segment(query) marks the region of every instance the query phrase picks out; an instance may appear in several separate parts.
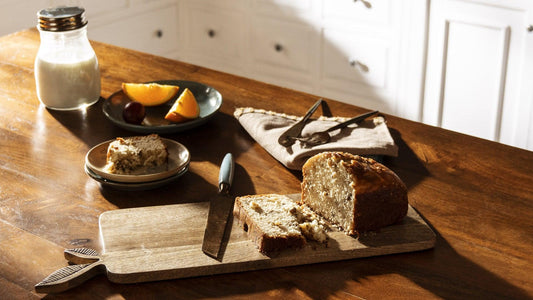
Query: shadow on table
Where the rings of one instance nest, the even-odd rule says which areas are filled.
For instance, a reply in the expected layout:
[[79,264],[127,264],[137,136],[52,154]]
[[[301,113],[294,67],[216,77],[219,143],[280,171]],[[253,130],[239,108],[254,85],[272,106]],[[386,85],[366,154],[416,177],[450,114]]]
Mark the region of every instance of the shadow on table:
[[53,117],[73,134],[90,147],[91,147],[102,142],[116,137],[127,132],[111,124],[102,112],[102,107],[104,99],[100,97],[99,101],[83,110],[65,111],[60,111],[47,109],[48,113]]
[[[248,149],[248,144],[240,142],[241,137],[237,134],[238,130],[232,127],[240,126],[232,116],[219,112],[207,123],[191,130],[174,134],[162,136],[179,142],[187,148],[191,155],[191,162],[188,172],[170,184],[153,190],[130,192],[119,191],[108,188],[102,188],[102,195],[109,201],[121,208],[159,205],[209,201],[218,191],[218,180],[220,165],[226,153],[232,153],[236,162],[240,155]],[[255,194],[255,189],[247,169],[235,162],[234,180],[229,193],[233,196]]]
[[389,128],[390,133],[398,147],[398,158],[385,157],[384,161],[383,163],[397,174],[405,184],[409,190],[413,188],[430,175],[429,171],[426,168],[423,163],[402,138],[402,136],[400,132],[394,128]]
[[[175,181],[165,186],[151,190],[141,191],[122,191],[107,187],[101,187],[101,191],[102,195],[106,200],[120,208],[128,208],[176,204],[208,201],[216,195],[219,187],[207,181],[192,170],[190,170]],[[230,191],[233,197],[250,194],[255,194],[251,180],[245,169],[240,165],[236,163],[234,176],[238,179]]]

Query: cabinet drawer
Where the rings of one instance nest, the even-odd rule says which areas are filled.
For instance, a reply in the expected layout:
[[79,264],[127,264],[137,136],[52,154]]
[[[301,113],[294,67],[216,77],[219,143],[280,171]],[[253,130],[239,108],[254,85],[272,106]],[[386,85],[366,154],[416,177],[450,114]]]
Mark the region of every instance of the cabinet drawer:
[[359,25],[363,25],[367,27],[374,26],[385,26],[389,24],[390,18],[390,0],[323,0],[323,15],[326,20],[331,20],[335,21],[340,20],[348,21]]
[[93,28],[89,23],[88,33],[90,38],[96,40],[128,48],[159,55],[163,55],[169,52],[176,50],[178,46],[177,39],[177,5],[169,6],[133,16]]
[[282,68],[287,71],[306,72],[310,71],[312,64],[313,51],[316,47],[316,34],[311,26],[266,18],[259,17],[254,20],[252,27],[253,31],[251,45],[254,64],[259,65],[264,65],[265,67],[274,66],[278,68]]
[[242,45],[244,38],[244,22],[242,12],[219,9],[209,9],[201,7],[189,6],[184,9],[183,15],[186,31],[182,33],[185,35],[184,44],[190,55],[207,57],[208,60],[217,59],[229,60],[233,61],[242,60]]
[[357,37],[357,33],[352,33],[329,30],[325,30],[322,41],[323,45],[322,74],[323,79],[327,81],[342,81],[346,84],[354,83],[379,88],[386,88],[386,77],[388,68],[390,48],[385,41],[366,38]]

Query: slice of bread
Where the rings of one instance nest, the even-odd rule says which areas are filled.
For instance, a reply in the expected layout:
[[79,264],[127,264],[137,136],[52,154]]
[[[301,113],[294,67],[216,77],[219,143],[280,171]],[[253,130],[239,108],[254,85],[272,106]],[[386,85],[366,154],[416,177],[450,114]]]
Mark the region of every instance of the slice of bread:
[[156,134],[152,134],[147,136],[137,136],[125,138],[119,137],[114,141],[109,144],[107,152],[106,164],[105,168],[107,172],[118,174],[139,174],[151,168],[161,166],[167,163],[168,159],[168,151],[166,146],[160,137]]
[[303,176],[302,189],[302,203],[307,205],[315,212],[330,222],[340,227],[347,235],[356,235],[368,231],[374,231],[402,220],[407,213],[408,207],[407,188],[395,173],[383,165],[371,159],[347,153],[337,152],[323,152],[312,157],[305,163],[302,169]]
[[252,195],[239,197],[235,198],[234,216],[238,219],[244,230],[248,232],[252,239],[256,244],[260,252],[268,254],[269,253],[282,250],[286,248],[296,248],[301,247],[306,243],[306,239],[314,240],[322,243],[326,242],[327,238],[325,231],[326,228],[317,215],[307,208],[299,205],[294,201],[286,196],[274,194],[264,194],[262,195]]

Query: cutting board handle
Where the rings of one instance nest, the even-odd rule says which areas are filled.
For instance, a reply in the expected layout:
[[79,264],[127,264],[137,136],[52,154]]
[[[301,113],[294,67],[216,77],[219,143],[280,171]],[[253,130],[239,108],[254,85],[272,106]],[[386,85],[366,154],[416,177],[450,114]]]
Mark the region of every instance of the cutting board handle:
[[39,293],[56,293],[64,291],[79,285],[96,275],[105,273],[106,269],[104,264],[95,250],[86,248],[77,248],[75,249],[67,249],[64,253],[66,259],[70,262],[75,264],[57,270],[35,285],[35,291]]
[[71,263],[76,264],[86,264],[95,262],[99,260],[100,260],[100,258],[99,253],[95,250],[88,248],[75,248],[73,249],[68,249],[64,250],[64,255],[65,259]]

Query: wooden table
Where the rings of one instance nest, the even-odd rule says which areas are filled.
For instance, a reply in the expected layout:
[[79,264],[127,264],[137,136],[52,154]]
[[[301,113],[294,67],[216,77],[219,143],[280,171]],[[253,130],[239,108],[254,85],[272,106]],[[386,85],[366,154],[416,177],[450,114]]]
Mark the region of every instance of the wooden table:
[[[288,170],[273,158],[246,133],[233,116],[235,107],[252,106],[301,116],[318,97],[163,58],[99,43],[93,43],[101,66],[103,99],[119,89],[122,82],[140,82],[163,79],[192,80],[210,85],[222,92],[224,102],[220,112],[208,123],[191,131],[165,136],[183,143],[192,153],[190,171],[170,186],[151,191],[127,192],[103,189],[83,172],[84,156],[91,147],[103,141],[133,133],[115,127],[101,112],[102,101],[82,112],[61,113],[48,110],[39,105],[35,91],[33,62],[40,42],[36,30],[20,31],[0,39],[0,299],[35,298],[46,296],[34,292],[34,285],[55,270],[65,266],[64,249],[80,247],[99,249],[98,216],[104,212],[124,208],[205,201],[215,192],[219,164],[225,152],[232,152],[237,159],[236,181],[232,191],[237,195],[260,193],[299,193],[301,173]],[[358,298],[372,299],[391,298],[522,298],[533,298],[533,152],[526,151],[390,116],[388,124],[399,147],[399,157],[386,159],[385,163],[403,179],[409,190],[409,201],[438,234],[435,248],[426,251],[336,262],[157,282],[125,285],[110,283],[105,276],[98,276],[73,289],[52,297],[69,299],[73,297],[127,299],[198,298],[317,299]],[[327,99],[335,115],[351,116],[367,110]]]

